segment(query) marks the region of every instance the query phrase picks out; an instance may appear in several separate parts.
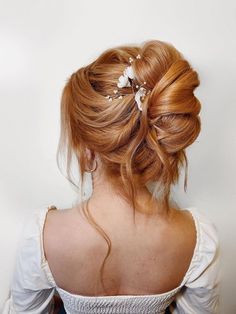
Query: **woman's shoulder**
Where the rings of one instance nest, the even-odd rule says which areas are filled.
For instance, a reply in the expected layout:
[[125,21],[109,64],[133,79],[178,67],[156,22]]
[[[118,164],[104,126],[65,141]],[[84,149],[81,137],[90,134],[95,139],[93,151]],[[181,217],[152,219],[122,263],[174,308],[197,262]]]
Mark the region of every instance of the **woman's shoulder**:
[[[43,216],[43,230],[46,235],[51,233],[52,234],[57,234],[58,237],[60,234],[64,234],[68,230],[73,230],[75,226],[79,227],[81,223],[78,213],[76,215],[76,210],[74,207],[70,208],[66,208],[60,209],[54,205],[50,206],[44,211]],[[55,232],[55,229],[57,229],[57,232]]]
[[220,255],[218,230],[215,224],[209,215],[200,210],[195,207],[192,207],[187,209],[194,220],[197,233],[197,240],[192,260],[189,268],[181,284],[184,288],[179,292],[171,309],[171,313],[184,313],[190,311],[196,313],[219,313],[219,301],[221,277],[220,262]]
[[[37,252],[38,254],[38,250],[44,248],[44,231],[50,226],[49,230],[51,230],[50,234],[58,234],[55,232],[55,228],[60,228],[60,220],[62,223],[61,214],[67,212],[67,210],[60,210],[54,205],[46,205],[32,210],[25,218],[23,224],[21,233],[19,239],[18,251],[20,251],[23,246],[25,251],[27,245],[28,250],[34,250],[36,255]],[[40,254],[42,255],[42,262],[46,261],[45,260],[44,254]]]
[[219,235],[217,227],[210,215],[195,207],[189,207],[187,210],[191,215],[195,223],[195,225],[197,233],[199,248],[200,249],[208,248],[210,246],[215,249],[219,246]]
[[[207,284],[212,285],[218,281],[219,267],[219,259],[220,247],[218,231],[216,225],[209,215],[205,213],[201,210],[195,207],[190,207],[185,210],[185,214],[191,215],[193,220],[195,224],[196,232],[196,243],[192,260],[188,271],[185,277],[185,281],[189,286],[200,285],[206,286]],[[205,270],[209,268],[213,269],[209,273]]]
[[43,247],[46,260],[54,261],[59,259],[63,260],[63,256],[72,251],[76,251],[78,244],[84,243],[89,240],[89,235],[85,226],[78,213],[74,207],[62,209],[54,208],[58,210],[46,210],[46,214],[44,214],[44,222],[40,223],[42,227],[41,230],[43,241]]
[[197,240],[197,245],[201,246],[212,243],[212,242],[218,245],[219,243],[218,230],[214,221],[210,217],[209,215],[196,207],[186,207],[188,208],[181,209],[177,209],[175,210],[177,214],[176,215],[181,217],[180,219],[186,224],[191,224],[195,228]]

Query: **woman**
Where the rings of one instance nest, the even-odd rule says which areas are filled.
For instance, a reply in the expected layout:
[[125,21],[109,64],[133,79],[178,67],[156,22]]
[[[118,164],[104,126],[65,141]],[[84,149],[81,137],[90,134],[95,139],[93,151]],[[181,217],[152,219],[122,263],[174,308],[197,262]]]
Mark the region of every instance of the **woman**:
[[[72,182],[70,168],[73,155],[78,162],[81,176],[81,192],[85,172],[92,172],[93,194],[87,199],[69,209],[59,210],[54,205],[35,211],[30,224],[26,228],[18,254],[11,289],[11,295],[5,308],[10,313],[55,313],[54,292],[58,292],[67,313],[217,313],[219,294],[218,265],[218,239],[215,225],[197,208],[180,209],[170,204],[170,186],[178,181],[180,167],[187,164],[185,150],[197,137],[200,131],[200,104],[193,92],[199,84],[198,76],[184,57],[170,44],[153,39],[139,46],[121,46],[106,50],[95,61],[73,73],[64,87],[61,102],[61,135],[58,151],[58,157],[65,147],[67,151],[68,179]],[[185,189],[187,181],[185,176]]]

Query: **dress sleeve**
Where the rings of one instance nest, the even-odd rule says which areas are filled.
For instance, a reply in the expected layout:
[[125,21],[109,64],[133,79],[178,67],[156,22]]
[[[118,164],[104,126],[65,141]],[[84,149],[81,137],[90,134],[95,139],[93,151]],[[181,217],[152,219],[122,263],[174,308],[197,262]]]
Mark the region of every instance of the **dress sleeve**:
[[216,227],[206,216],[195,210],[195,222],[197,230],[197,243],[198,245],[195,257],[192,265],[190,269],[184,286],[177,295],[175,301],[175,305],[171,313],[178,314],[195,314],[199,313],[204,314],[219,314],[219,301],[221,276],[220,271],[220,251],[218,233]]
[[55,291],[55,286],[52,278],[48,277],[47,264],[44,255],[42,252],[42,230],[45,217],[47,211],[43,209],[32,212],[30,219],[25,223],[17,251],[13,274],[11,281],[11,287],[9,292],[9,296],[3,307],[3,314],[19,314],[23,313],[38,314],[47,314],[52,313],[54,306],[53,296]]

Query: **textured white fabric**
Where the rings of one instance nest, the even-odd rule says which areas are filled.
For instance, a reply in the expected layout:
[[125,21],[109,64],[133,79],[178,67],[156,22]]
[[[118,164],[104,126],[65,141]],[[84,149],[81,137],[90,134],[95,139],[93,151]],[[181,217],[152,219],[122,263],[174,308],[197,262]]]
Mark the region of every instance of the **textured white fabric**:
[[169,307],[170,312],[176,314],[194,314],[198,313],[205,314],[210,314],[219,313],[218,301],[219,297],[219,244],[217,231],[214,225],[205,215],[201,213],[194,207],[188,208],[194,218],[197,234],[197,241],[192,260],[188,270],[185,275],[179,287],[163,294],[147,295],[126,295],[110,296],[88,297],[80,295],[75,295],[57,287],[44,254],[42,237],[44,222],[49,207],[38,209],[33,213],[26,226],[18,249],[17,256],[8,299],[4,304],[3,314],[18,314],[22,313],[41,314],[52,313],[54,305],[53,302],[53,294],[57,291],[63,301],[66,312],[70,314],[120,313],[125,314],[144,314],[165,313],[166,308]]

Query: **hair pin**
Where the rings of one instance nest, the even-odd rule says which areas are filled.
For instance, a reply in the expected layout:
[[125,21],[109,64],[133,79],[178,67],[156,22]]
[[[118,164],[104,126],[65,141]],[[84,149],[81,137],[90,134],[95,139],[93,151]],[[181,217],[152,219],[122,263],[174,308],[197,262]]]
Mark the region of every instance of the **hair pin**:
[[[134,98],[139,110],[142,111],[142,107],[141,106],[142,102],[147,94],[151,91],[147,91],[145,87],[142,86],[146,85],[146,81],[144,81],[141,85],[135,84],[137,85],[133,85],[135,77],[133,69],[131,65],[127,66],[123,72],[123,74],[118,78],[117,87],[119,88],[128,87],[132,87],[134,92],[135,97]],[[114,89],[113,92],[115,95],[113,96],[109,95],[105,96],[108,100],[109,102],[113,100],[114,99],[122,99],[123,95],[120,93],[118,89]],[[129,56],[129,63],[133,63],[133,58]],[[141,59],[141,55],[139,53],[136,57],[136,59]],[[132,86],[135,86],[136,90],[137,91],[134,91],[134,87]]]

